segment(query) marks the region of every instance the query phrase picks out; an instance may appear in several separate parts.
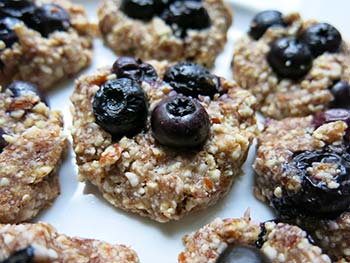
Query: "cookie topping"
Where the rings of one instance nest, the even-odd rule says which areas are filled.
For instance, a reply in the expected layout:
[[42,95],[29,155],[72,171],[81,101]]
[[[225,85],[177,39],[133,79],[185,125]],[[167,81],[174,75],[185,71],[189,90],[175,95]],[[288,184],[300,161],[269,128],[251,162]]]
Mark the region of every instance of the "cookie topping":
[[123,12],[128,16],[132,18],[139,19],[144,21],[148,21],[152,19],[153,17],[154,16],[162,11],[165,4],[160,0],[122,0],[120,8],[122,12]]
[[330,92],[331,92],[334,98],[334,99],[331,104],[331,107],[340,108],[350,108],[350,84],[344,81],[338,81],[330,88]]
[[6,134],[3,128],[1,126],[0,128],[0,153],[2,152],[4,148],[8,145],[7,141],[3,138],[4,137],[2,136]]
[[158,104],[152,113],[151,118],[151,124],[154,138],[161,144],[171,147],[180,148],[194,148],[202,146],[205,143],[209,133],[210,127],[210,122],[208,114],[201,104],[195,100],[181,95],[176,95],[164,99]]
[[285,37],[279,39],[272,44],[271,49],[267,56],[268,62],[277,75],[281,77],[295,79],[302,77],[308,73],[312,66],[313,58],[310,50],[307,45],[294,38]]
[[23,0],[19,0],[13,1],[15,0],[0,0],[0,18],[11,17],[17,18],[23,20],[28,15],[33,14],[35,7],[33,1]]
[[128,78],[132,79],[136,81],[153,81],[157,80],[158,76],[156,71],[155,70],[151,65],[147,63],[143,63],[140,59],[136,60],[135,58],[129,57],[119,57],[113,65],[113,71],[117,76],[119,78]]
[[44,4],[35,10],[33,15],[32,15],[27,23],[31,27],[39,32],[45,37],[52,33],[56,31],[67,31],[70,26],[69,18],[69,14],[63,8],[56,4]]
[[271,263],[271,260],[260,250],[254,247],[246,245],[229,245],[219,257],[216,262],[217,263]]
[[19,250],[15,252],[8,258],[0,262],[3,263],[33,263],[34,254],[34,250],[32,246],[29,246],[21,250]]
[[218,93],[220,84],[218,77],[212,74],[206,69],[200,65],[195,63],[187,62],[181,62],[172,66],[167,69],[164,75],[164,81],[168,83],[179,93],[181,93],[187,96],[198,97],[198,95],[207,96],[213,98],[214,94]]
[[349,126],[350,122],[350,111],[349,111],[345,109],[341,109],[337,108],[339,109],[330,109],[320,113],[315,116],[313,122],[316,128],[324,124],[337,121],[343,121],[347,123]]
[[173,27],[175,31],[180,31],[181,36],[184,37],[187,29],[202,29],[210,27],[210,18],[208,14],[201,1],[187,1],[179,0],[181,1],[176,1],[170,5],[168,9],[164,10],[164,11],[161,17],[165,22]]
[[0,41],[2,41],[5,43],[6,47],[11,47],[14,43],[18,41],[18,38],[14,30],[13,30],[15,25],[18,23],[21,23],[21,20],[11,17],[5,17],[7,18],[0,19]]
[[315,57],[321,55],[326,52],[330,52],[333,53],[339,51],[342,41],[341,35],[337,29],[331,25],[327,23],[321,23],[312,25],[302,32],[299,39],[308,45],[312,53]]
[[249,34],[253,39],[258,40],[266,31],[269,27],[274,26],[285,26],[285,22],[283,20],[282,13],[278,11],[272,10],[267,10],[261,12],[256,15],[255,16],[252,21],[250,27]]
[[118,137],[123,136],[132,136],[140,132],[145,127],[145,123],[148,113],[148,106],[146,94],[135,80],[124,78],[109,80],[102,85],[95,95],[93,102],[93,111],[96,119],[96,123],[102,127],[105,130],[113,135]]
[[34,94],[40,97],[41,101],[47,104],[47,99],[46,97],[40,89],[34,85],[30,83],[22,81],[15,81],[6,88],[12,92],[12,96],[15,97],[25,96],[27,94]]

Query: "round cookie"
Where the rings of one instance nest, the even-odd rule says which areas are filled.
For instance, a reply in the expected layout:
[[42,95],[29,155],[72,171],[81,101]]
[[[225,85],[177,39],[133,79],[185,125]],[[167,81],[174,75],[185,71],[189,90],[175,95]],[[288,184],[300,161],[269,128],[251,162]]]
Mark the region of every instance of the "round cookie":
[[[255,115],[255,99],[248,91],[240,89],[235,83],[216,76],[197,64],[189,63],[180,63],[172,65],[165,61],[161,62],[151,61],[156,71],[149,64],[138,61],[140,68],[136,64],[134,70],[126,66],[124,72],[119,70],[120,61],[133,60],[132,58],[119,58],[113,68],[114,73],[107,67],[78,79],[74,92],[71,97],[72,104],[73,126],[72,132],[76,159],[79,169],[80,180],[90,181],[98,187],[104,197],[115,206],[162,222],[177,219],[192,211],[205,208],[213,204],[229,190],[233,182],[241,173],[241,167],[246,159],[249,148],[257,131]],[[159,135],[151,121],[156,107],[176,94],[175,87],[181,88],[179,82],[172,82],[173,87],[162,79],[165,73],[169,78],[169,72],[188,66],[188,71],[184,70],[185,88],[192,87],[193,91],[216,84],[220,92],[207,96],[198,95],[197,99],[181,96],[179,104],[190,100],[195,104],[183,108],[185,112],[193,106],[200,108],[208,120],[207,130],[196,118],[186,127],[190,130],[197,125],[209,134],[195,147],[177,146],[165,146],[155,139],[154,135]],[[146,95],[149,107],[141,109],[145,118],[136,122],[142,124],[137,132],[127,136],[121,135],[113,136],[98,124],[93,108],[96,101],[96,94],[106,87],[107,80],[114,82],[132,83],[130,79],[117,78],[117,75],[133,77],[129,73],[139,72],[142,65],[148,65],[148,72],[153,72],[149,77],[137,83]],[[165,129],[169,138],[176,142],[183,141],[192,145],[192,140],[198,139],[191,132],[182,134],[185,122],[179,121],[177,126],[167,126]],[[123,117],[121,129],[136,115],[131,114]],[[119,97],[118,92],[108,98]],[[199,86],[197,80],[205,81]],[[193,75],[188,72],[195,69]],[[202,75],[196,75],[197,69]],[[110,105],[111,112],[114,101]],[[180,138],[175,139],[180,133]]]
[[73,4],[68,0],[32,0],[6,1],[2,0],[0,3],[0,26],[1,30],[0,39],[0,85],[5,86],[14,80],[21,80],[33,83],[44,89],[48,89],[55,85],[57,81],[70,77],[90,64],[92,57],[92,37],[94,29],[93,25],[89,23],[85,10],[80,6]]
[[[235,259],[239,262],[261,262],[268,263],[297,262],[330,263],[331,261],[327,255],[323,254],[321,249],[313,244],[306,232],[296,226],[283,223],[277,223],[270,221],[259,224],[250,220],[249,216],[237,219],[217,219],[192,234],[184,236],[183,241],[185,245],[185,251],[179,254],[178,259],[178,263],[215,263],[236,262]],[[242,258],[239,259],[234,257],[238,255]],[[257,256],[260,260],[254,260]]]
[[[349,107],[349,104],[343,101],[349,101],[350,95],[350,66],[350,57],[348,44],[341,40],[341,35],[335,28],[328,24],[315,21],[303,21],[298,13],[284,15],[276,11],[266,11],[258,14],[252,22],[249,33],[238,40],[235,44],[234,56],[232,66],[234,77],[238,84],[252,92],[257,98],[259,109],[263,115],[277,119],[288,117],[300,117],[319,112],[329,107]],[[346,87],[339,88],[339,84],[342,80]]]
[[37,94],[38,94],[36,87],[28,83],[22,82],[14,82],[2,92],[0,86],[0,207],[0,223],[16,223],[30,220],[35,216],[43,209],[51,205],[54,199],[59,195],[60,189],[58,179],[58,171],[61,161],[62,154],[66,146],[66,139],[62,132],[62,117],[59,112],[50,110]]
[[55,229],[50,225],[45,223],[37,223],[35,224],[0,225],[0,262],[4,263],[19,262],[51,262],[64,263],[73,262],[77,263],[94,262],[125,263],[135,263],[139,262],[137,255],[133,250],[123,245],[113,245],[100,241],[92,239],[84,239],[76,237],[69,237],[65,235],[57,233]]
[[257,156],[253,166],[256,173],[256,181],[255,194],[258,199],[268,203],[275,208],[279,215],[284,220],[297,224],[310,233],[318,245],[324,249],[334,259],[350,259],[349,247],[350,243],[350,193],[349,189],[350,163],[348,126],[350,122],[350,111],[340,109],[332,109],[314,116],[288,118],[279,121],[271,120],[266,121],[264,130],[258,139],[258,145]]
[[[232,14],[229,7],[221,0],[185,1],[164,1],[154,0],[146,1],[124,0],[103,0],[98,10],[99,24],[100,30],[107,45],[111,47],[118,55],[125,56],[134,56],[146,60],[153,59],[175,61],[192,61],[203,65],[210,68],[213,67],[216,58],[223,49],[227,39],[226,34],[232,22]],[[124,6],[128,10],[129,15],[122,11]],[[147,12],[148,17],[142,17],[140,14],[146,15]],[[155,5],[160,5],[156,9]]]

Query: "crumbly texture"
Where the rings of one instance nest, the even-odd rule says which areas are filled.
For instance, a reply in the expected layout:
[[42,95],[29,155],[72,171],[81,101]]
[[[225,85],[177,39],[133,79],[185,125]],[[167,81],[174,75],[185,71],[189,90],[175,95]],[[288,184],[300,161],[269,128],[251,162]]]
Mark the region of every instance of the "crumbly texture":
[[34,2],[38,5],[45,3],[55,3],[61,6],[69,13],[70,17],[71,27],[67,32],[59,31],[51,33],[48,38],[43,37],[40,33],[27,27],[22,23],[16,25],[15,30],[19,40],[10,48],[6,48],[4,43],[0,40],[0,59],[4,65],[0,70],[0,85],[6,86],[14,80],[24,80],[35,84],[42,89],[50,89],[60,80],[70,77],[89,65],[92,58],[92,36],[96,29],[88,20],[87,15],[83,7],[73,4],[68,0],[35,0]]
[[49,206],[60,192],[57,172],[60,164],[62,155],[66,146],[66,140],[62,133],[62,117],[60,113],[56,111],[52,111],[42,102],[38,96],[31,94],[13,98],[9,90],[1,93],[1,86],[0,89],[0,127],[4,128],[5,134],[3,137],[8,144],[0,154],[0,223],[16,223],[30,220],[37,215],[39,211]]
[[304,116],[321,111],[328,107],[329,103],[333,100],[333,96],[329,90],[334,81],[340,80],[350,81],[350,55],[348,45],[343,41],[341,49],[338,53],[326,53],[314,59],[312,67],[308,74],[296,81],[278,77],[267,61],[266,57],[270,49],[271,43],[280,38],[286,36],[295,36],[312,24],[318,23],[315,21],[302,21],[299,14],[294,13],[283,17],[288,24],[287,28],[275,27],[269,28],[263,36],[257,41],[246,35],[236,42],[232,67],[235,79],[242,87],[251,91],[257,98],[259,109],[263,115],[278,119],[295,116]]
[[[72,132],[77,163],[79,167],[80,179],[90,181],[99,188],[104,197],[115,206],[163,222],[179,218],[191,211],[205,208],[214,203],[229,190],[233,182],[241,173],[241,167],[246,159],[249,147],[257,131],[255,115],[255,99],[248,91],[240,89],[235,83],[221,79],[221,85],[226,94],[220,97],[216,96],[213,101],[206,97],[199,97],[200,102],[207,111],[211,120],[210,136],[201,150],[190,152],[185,152],[159,145],[153,138],[148,118],[146,130],[131,138],[124,137],[118,141],[113,141],[110,134],[96,124],[94,114],[92,110],[92,101],[100,85],[108,79],[116,78],[107,67],[90,75],[84,76],[77,81],[75,90],[71,98],[72,104],[73,126]],[[158,80],[152,83],[143,82],[142,86],[149,98],[149,113],[154,109],[157,103],[163,98],[174,92],[170,86]],[[154,62],[150,62],[157,70],[160,77],[169,64],[165,62]]]
[[[185,251],[179,254],[178,259],[178,263],[215,263],[220,254],[225,250],[228,245],[248,245],[255,246],[261,232],[260,224],[251,221],[249,217],[245,217],[238,219],[224,219],[226,220],[217,219],[202,228],[198,231],[184,237]],[[266,232],[261,250],[267,257],[271,259],[272,263],[293,262],[297,263],[301,262],[326,263],[332,262],[327,255],[323,254],[321,249],[309,242],[306,232],[295,226],[282,223],[267,222],[264,225]]]
[[[288,188],[288,192],[298,192],[301,187],[301,179],[299,175],[285,168],[285,164],[291,162],[294,153],[304,151],[310,151],[319,150],[326,145],[339,145],[344,137],[347,126],[345,122],[339,121],[325,124],[315,129],[312,116],[300,118],[289,118],[279,121],[267,119],[264,130],[258,139],[258,145],[257,156],[253,166],[256,173],[256,181],[255,194],[257,198],[272,205],[272,198],[282,198]],[[308,217],[301,217],[290,220],[299,225],[310,233],[317,242],[330,256],[340,259],[344,256],[344,259],[350,260],[350,212],[345,212],[334,220],[319,220]],[[331,167],[324,165],[318,167],[316,162],[312,169],[307,171],[317,173],[321,176],[328,177],[331,173]],[[336,187],[331,180],[328,185],[329,188]]]
[[188,30],[187,36],[183,39],[175,35],[171,27],[158,17],[154,17],[151,21],[147,22],[130,18],[121,11],[119,9],[121,2],[120,0],[103,0],[98,10],[99,24],[100,30],[107,45],[111,47],[118,55],[125,55],[138,57],[145,60],[153,59],[175,61],[179,61],[183,60],[196,62],[210,68],[214,66],[215,59],[225,46],[227,38],[226,34],[232,22],[232,14],[229,7],[225,5],[222,0],[203,0],[203,4],[209,14],[211,21],[211,27],[201,30]]
[[0,225],[0,261],[9,257],[12,253],[30,246],[34,248],[34,262],[57,263],[68,263],[72,262],[77,263],[107,263],[135,263],[139,262],[137,255],[132,249],[123,245],[113,245],[100,241],[92,239],[85,239],[74,237],[68,237],[62,234],[57,233],[55,229],[51,225],[44,223],[38,223],[34,224],[6,225]]

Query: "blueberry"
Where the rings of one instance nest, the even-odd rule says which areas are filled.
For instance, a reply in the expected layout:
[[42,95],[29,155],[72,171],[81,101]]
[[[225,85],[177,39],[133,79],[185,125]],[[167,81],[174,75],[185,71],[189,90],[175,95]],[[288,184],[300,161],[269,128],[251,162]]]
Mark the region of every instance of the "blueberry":
[[331,107],[342,108],[350,108],[350,85],[348,82],[342,81],[338,81],[330,88],[330,92],[331,92],[334,98],[334,99],[331,104]]
[[13,253],[10,257],[0,262],[3,263],[34,263],[34,250],[32,246],[29,246],[25,248],[17,251]]
[[0,153],[2,152],[4,148],[8,145],[7,141],[3,138],[4,137],[2,136],[6,134],[3,128],[1,126],[0,128]]
[[[332,148],[327,148],[323,150],[313,151],[306,151],[294,154],[292,162],[284,166],[289,177],[297,175],[302,179],[302,187],[298,192],[289,194],[287,190],[281,198],[274,198],[272,202],[282,218],[292,218],[296,216],[310,216],[320,218],[334,218],[349,208],[350,202],[350,155],[345,151],[339,153],[332,150]],[[318,176],[310,174],[310,169],[314,163],[333,165],[338,173],[332,176],[332,182],[338,184],[338,186],[329,187],[327,181]]]
[[164,99],[158,104],[152,113],[151,118],[151,124],[154,138],[161,144],[166,146],[178,148],[194,148],[202,146],[205,143],[209,133],[210,127],[210,122],[209,117],[205,109],[196,100],[180,95],[174,95],[176,96],[171,96]]
[[178,30],[183,38],[186,34],[186,29],[202,29],[210,27],[210,18],[208,13],[204,7],[201,1],[181,0],[173,2],[161,15],[161,17],[168,25],[175,26]]
[[285,78],[297,79],[306,75],[312,66],[313,58],[310,50],[307,45],[293,38],[289,38],[285,37],[279,39],[272,44],[271,49],[267,56],[268,63],[276,73],[278,76]]
[[93,111],[96,119],[96,123],[115,137],[128,136],[132,136],[140,132],[145,127],[145,123],[148,113],[148,106],[146,94],[135,80],[124,78],[109,80],[102,85],[95,95],[93,102]]
[[220,83],[219,78],[212,74],[206,69],[200,65],[195,63],[187,62],[181,62],[172,66],[167,69],[164,75],[164,81],[170,84],[174,89],[174,90],[187,96],[198,97],[198,95],[209,96],[213,98],[214,94],[219,93],[219,89]]
[[48,104],[47,101],[46,95],[36,86],[28,82],[20,81],[15,81],[6,88],[12,92],[12,96],[15,97],[19,97],[23,96],[27,94],[34,94],[40,97],[41,101],[47,104]]
[[343,121],[347,123],[349,126],[350,122],[350,111],[345,109],[336,108],[334,109],[330,109],[323,112],[318,113],[314,118],[313,123],[316,128],[324,124],[337,121]]
[[15,0],[17,1],[11,0],[0,0],[0,18],[11,17],[17,18],[22,20],[23,19],[27,16],[33,14],[35,7],[33,1],[23,0]]
[[342,41],[341,35],[337,29],[331,25],[327,23],[321,23],[312,25],[302,32],[299,39],[308,45],[312,53],[315,57],[327,52],[333,53],[339,51]]
[[57,4],[43,4],[43,5],[35,9],[34,14],[30,17],[28,21],[26,22],[28,26],[41,33],[44,37],[48,37],[48,35],[56,31],[66,31],[70,28],[69,16],[68,12]]
[[252,246],[244,245],[228,245],[228,246],[220,255],[216,262],[217,263],[271,263],[271,261],[261,250],[256,248]]
[[158,76],[155,70],[151,65],[147,63],[143,63],[140,59],[136,60],[135,58],[129,57],[119,57],[113,65],[113,71],[117,76],[119,78],[128,78],[132,79],[136,81],[153,81],[157,80]]
[[276,26],[280,26],[284,27],[286,25],[283,19],[282,14],[281,12],[274,10],[268,10],[260,12],[256,15],[255,16],[252,21],[250,27],[249,34],[253,39],[258,40],[266,31],[269,27]]
[[12,46],[13,44],[18,41],[18,38],[14,30],[13,30],[16,24],[21,23],[21,20],[17,19],[18,18],[7,17],[6,18],[0,19],[0,41],[3,41],[5,44],[7,48],[13,47]]
[[120,8],[122,12],[123,12],[128,16],[132,18],[147,21],[151,20],[155,15],[160,13],[163,9],[165,7],[165,3],[161,0],[122,0]]

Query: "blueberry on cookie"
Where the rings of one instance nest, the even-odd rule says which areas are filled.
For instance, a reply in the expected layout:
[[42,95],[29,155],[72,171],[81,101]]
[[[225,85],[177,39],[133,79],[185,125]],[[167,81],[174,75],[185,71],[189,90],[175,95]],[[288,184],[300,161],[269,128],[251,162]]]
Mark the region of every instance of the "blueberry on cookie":
[[198,64],[181,62],[176,64],[165,62],[153,61],[149,64],[129,57],[120,57],[111,68],[103,68],[89,75],[80,77],[71,98],[73,105],[73,127],[72,132],[80,179],[90,182],[98,187],[104,198],[115,206],[150,218],[160,222],[165,222],[178,219],[194,210],[203,209],[214,203],[229,191],[233,182],[241,173],[241,168],[253,139],[257,132],[255,113],[255,98],[247,91],[241,89],[234,83],[214,75]]

